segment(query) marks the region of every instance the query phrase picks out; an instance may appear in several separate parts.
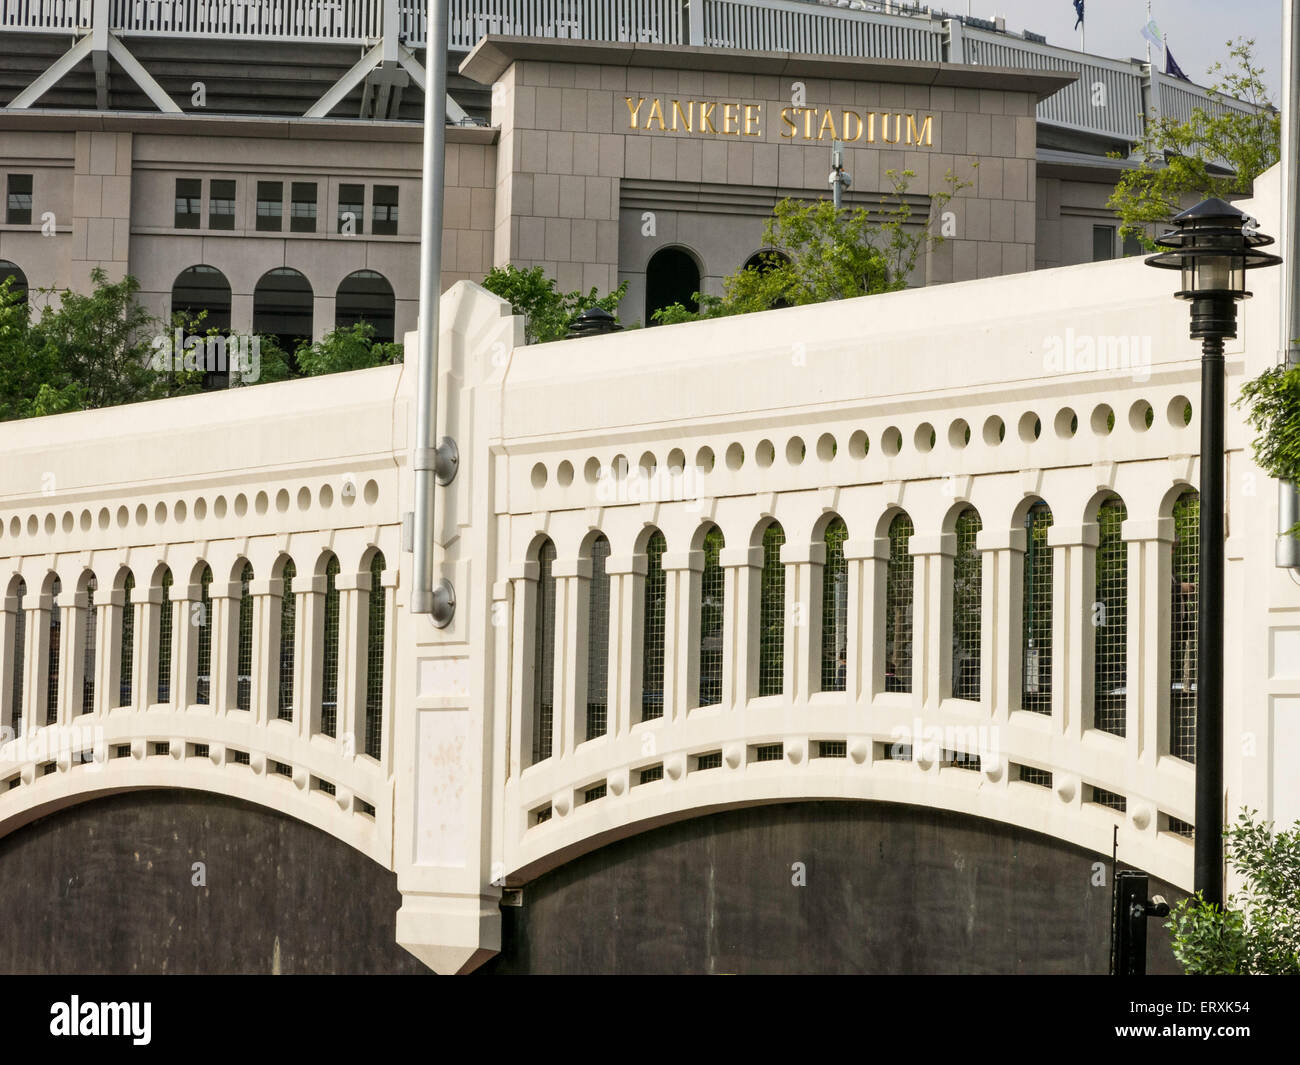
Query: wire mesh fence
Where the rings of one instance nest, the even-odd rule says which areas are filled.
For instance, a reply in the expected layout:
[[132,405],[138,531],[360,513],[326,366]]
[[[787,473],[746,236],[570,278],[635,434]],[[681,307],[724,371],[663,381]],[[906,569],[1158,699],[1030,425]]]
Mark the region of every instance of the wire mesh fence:
[[844,552],[844,543],[848,537],[847,526],[841,518],[834,518],[827,527],[823,539],[826,551],[822,580],[821,659],[821,690],[829,692],[846,691],[847,665],[848,573]]
[[667,544],[662,532],[656,531],[650,538],[646,550],[647,557],[643,625],[642,721],[661,718],[664,711],[664,694],[666,578],[662,565],[662,557]]
[[1101,506],[1098,517],[1099,541],[1096,556],[1096,583],[1092,617],[1094,638],[1094,728],[1111,734],[1124,737],[1126,730],[1127,673],[1127,545],[1122,538],[1122,525],[1127,516],[1124,502],[1112,497]]
[[1051,714],[1052,705],[1053,550],[1048,542],[1048,532],[1054,519],[1047,504],[1040,502],[1031,506],[1026,517],[1026,551],[1024,561],[1022,615],[1022,650],[1023,680],[1020,708],[1029,712]]
[[706,532],[703,543],[704,562],[701,583],[698,704],[702,707],[719,704],[722,698],[723,634],[725,606],[725,576],[720,561],[720,553],[726,543],[721,531],[714,525]]
[[554,544],[548,539],[542,545],[538,553],[539,569],[536,596],[536,617],[535,622],[532,759],[535,763],[551,757],[553,716],[555,637],[555,583],[553,565],[556,555]]
[[1170,622],[1171,626],[1170,753],[1190,763],[1195,763],[1196,678],[1198,645],[1199,536],[1199,493],[1189,490],[1177,500],[1174,507],[1175,538],[1172,550]]
[[759,696],[780,695],[783,690],[785,618],[785,576],[781,556],[781,548],[785,541],[784,531],[779,523],[773,522],[765,529],[762,540],[763,554],[760,601],[760,641],[758,691]]
[[913,564],[908,547],[914,528],[910,517],[903,512],[894,518],[889,527],[890,555],[887,563],[886,590],[885,691],[909,693],[912,688],[913,596]]
[[978,701],[981,695],[982,560],[977,547],[977,537],[982,527],[980,516],[974,507],[968,507],[956,518],[956,554],[954,559],[951,603],[953,650],[952,673],[952,696],[958,699]]
[[590,557],[592,568],[588,597],[587,690],[586,740],[605,735],[608,727],[609,619],[610,581],[606,566],[610,553],[609,539],[601,535],[592,543]]

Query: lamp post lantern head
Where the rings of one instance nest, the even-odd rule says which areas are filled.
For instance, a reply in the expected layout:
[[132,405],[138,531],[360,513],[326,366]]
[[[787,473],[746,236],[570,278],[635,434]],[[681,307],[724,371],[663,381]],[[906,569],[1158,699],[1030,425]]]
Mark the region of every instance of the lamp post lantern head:
[[1156,239],[1156,246],[1169,250],[1146,258],[1146,264],[1158,268],[1180,270],[1182,287],[1176,294],[1177,298],[1192,302],[1191,337],[1196,338],[1228,338],[1236,336],[1236,303],[1253,295],[1246,288],[1246,271],[1281,263],[1280,257],[1257,249],[1275,243],[1271,237],[1258,233],[1255,221],[1233,206],[1218,198],[1210,198],[1172,219],[1177,228]]

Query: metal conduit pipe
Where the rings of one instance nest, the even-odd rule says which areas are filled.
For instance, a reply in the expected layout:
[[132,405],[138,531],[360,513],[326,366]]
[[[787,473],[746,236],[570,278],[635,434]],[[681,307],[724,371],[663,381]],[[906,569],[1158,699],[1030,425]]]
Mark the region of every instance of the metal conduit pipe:
[[410,609],[415,614],[430,614],[435,625],[444,628],[454,616],[455,598],[451,582],[443,578],[434,588],[432,569],[433,555],[435,482],[446,485],[454,478],[459,460],[455,445],[448,437],[434,447],[437,413],[439,313],[444,184],[448,0],[429,0],[427,9],[426,66],[423,149],[416,436],[412,459],[414,479],[413,580]]

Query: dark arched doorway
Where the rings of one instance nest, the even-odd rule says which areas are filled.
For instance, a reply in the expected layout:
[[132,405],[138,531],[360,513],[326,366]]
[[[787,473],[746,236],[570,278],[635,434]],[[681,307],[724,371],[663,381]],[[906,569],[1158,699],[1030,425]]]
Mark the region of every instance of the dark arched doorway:
[[668,247],[659,250],[650,259],[646,268],[646,294],[645,325],[650,326],[657,324],[653,318],[654,312],[678,302],[691,311],[699,310],[694,295],[700,288],[700,270],[694,258],[681,247]]
[[11,294],[17,296],[20,302],[27,303],[29,285],[24,272],[15,264],[6,260],[0,260],[0,284],[7,278],[12,278],[10,289]]
[[[231,322],[231,287],[224,274],[217,268],[206,265],[197,265],[180,272],[173,285],[171,295],[171,312],[173,317],[179,314],[184,316],[183,324],[205,333],[212,328],[224,333],[229,331]],[[197,320],[200,314],[204,315],[201,321]]]
[[374,340],[378,342],[392,342],[394,338],[394,316],[395,298],[392,286],[381,274],[371,270],[359,270],[344,278],[337,289],[335,305],[335,327],[349,327],[364,320],[374,328]]
[[253,333],[274,338],[286,354],[295,373],[297,369],[293,354],[300,341],[311,342],[313,321],[313,289],[303,274],[293,268],[282,267],[270,270],[259,280],[254,291],[253,312]]

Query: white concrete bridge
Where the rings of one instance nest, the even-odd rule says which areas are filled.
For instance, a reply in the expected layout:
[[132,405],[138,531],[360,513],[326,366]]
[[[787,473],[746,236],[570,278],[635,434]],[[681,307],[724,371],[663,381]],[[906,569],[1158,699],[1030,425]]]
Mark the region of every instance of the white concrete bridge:
[[[544,346],[521,347],[522,325],[496,297],[463,282],[443,296],[439,410],[461,453],[460,476],[438,494],[435,575],[453,581],[459,606],[448,629],[407,613],[411,561],[401,532],[411,501],[414,365],[0,425],[0,721],[18,734],[0,753],[0,835],[59,808],[120,791],[164,787],[216,792],[279,810],[340,838],[398,874],[398,941],[441,972],[471,967],[499,947],[500,891],[619,837],[722,808],[831,798],[930,807],[1015,825],[1109,856],[1116,828],[1121,859],[1190,889],[1194,774],[1186,739],[1188,554],[1175,535],[1193,509],[1197,470],[1199,355],[1164,277],[1129,259]],[[1246,426],[1229,412],[1226,810],[1249,806],[1288,822],[1300,814],[1293,764],[1300,751],[1300,588],[1273,566],[1274,494],[1250,461]],[[1264,272],[1229,356],[1230,392],[1276,359],[1276,280]],[[1248,209],[1274,229],[1278,194],[1273,171]]]

